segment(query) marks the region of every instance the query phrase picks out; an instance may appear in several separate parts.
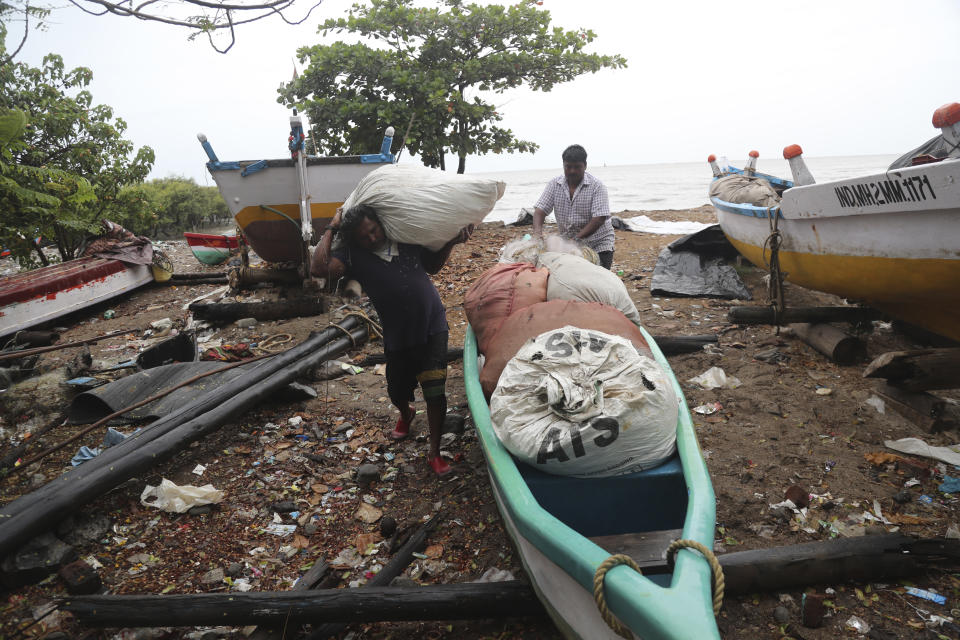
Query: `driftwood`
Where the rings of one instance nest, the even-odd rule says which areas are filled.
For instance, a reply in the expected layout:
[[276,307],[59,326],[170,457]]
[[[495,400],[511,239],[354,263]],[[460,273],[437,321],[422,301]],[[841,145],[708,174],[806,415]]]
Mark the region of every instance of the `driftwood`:
[[[331,567],[325,560],[319,560],[302,576],[292,588],[290,592],[302,592],[317,588]],[[281,639],[287,636],[288,620],[284,619],[281,624],[263,625],[259,627],[248,636],[249,640],[272,640]]]
[[322,298],[298,299],[285,301],[281,303],[274,302],[264,303],[218,303],[210,304],[194,303],[189,305],[189,309],[197,319],[224,322],[253,317],[261,321],[275,320],[319,315],[327,312],[329,308],[326,299]]
[[298,346],[265,361],[231,382],[202,395],[176,412],[158,420],[142,431],[109,448],[92,460],[61,475],[36,491],[21,497],[0,509],[0,556],[11,553],[33,536],[56,524],[67,515],[112,488],[165,460],[216,429],[234,416],[263,401],[307,371],[327,359],[335,357],[366,339],[367,327],[354,317],[349,317],[341,324],[351,329],[349,338],[343,337],[343,332],[331,328],[312,336]]
[[[819,323],[836,322],[861,323],[883,318],[880,312],[867,308],[851,306],[847,307],[789,307],[784,310],[780,322],[784,324],[801,323]],[[747,325],[766,324],[772,325],[776,323],[773,307],[763,306],[737,306],[729,308],[728,319],[731,323]]]
[[794,323],[789,325],[794,334],[806,343],[838,364],[843,365],[850,365],[864,360],[867,354],[865,345],[863,341],[829,324]]
[[945,348],[892,352],[884,353],[872,361],[864,371],[863,376],[869,378],[884,378],[891,385],[908,392],[960,388],[960,348]]
[[884,398],[891,407],[906,419],[930,433],[940,431],[952,426],[946,418],[946,403],[943,399],[926,392],[912,392],[906,391],[885,383],[877,388],[877,393]]
[[383,587],[275,593],[257,592],[218,594],[128,596],[81,596],[66,598],[60,602],[60,608],[73,614],[81,624],[105,627],[130,627],[243,625],[287,622],[297,624],[326,621],[339,624],[357,622],[467,619],[480,619],[542,615],[543,609],[528,584],[518,581],[495,583],[466,583],[413,588]]
[[[437,513],[430,520],[423,524],[393,556],[389,562],[372,578],[364,585],[363,590],[387,587],[395,577],[399,576],[411,562],[414,553],[423,547],[431,531],[439,522],[441,514]],[[319,640],[339,633],[346,626],[342,620],[338,622],[328,622],[317,627],[308,635],[309,640]],[[347,622],[355,621],[351,619]]]
[[106,339],[139,331],[137,330],[120,330],[100,336],[83,340],[29,349],[7,353],[0,353],[0,361],[4,361],[13,359],[17,359],[37,354],[59,350],[67,348],[88,345]]

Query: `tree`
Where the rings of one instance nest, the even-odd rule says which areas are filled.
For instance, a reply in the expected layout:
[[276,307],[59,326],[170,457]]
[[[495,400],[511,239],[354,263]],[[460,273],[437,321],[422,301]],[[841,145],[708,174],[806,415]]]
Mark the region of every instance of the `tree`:
[[464,172],[466,156],[477,153],[531,152],[539,148],[534,142],[518,139],[511,130],[497,125],[503,118],[498,108],[487,101],[488,96],[524,85],[539,91],[548,91],[555,85],[604,68],[624,68],[627,61],[621,57],[588,53],[583,49],[596,38],[590,30],[568,30],[550,26],[550,13],[534,0],[525,0],[513,6],[465,4],[460,0],[441,0],[442,9],[414,7],[414,0],[371,0],[369,5],[354,4],[346,17],[328,20],[319,27],[322,34],[349,32],[366,38],[372,44],[337,42],[298,49],[300,61],[309,63],[303,74],[280,90],[279,102],[304,109],[313,124],[311,133],[317,146],[330,154],[368,153],[379,148],[379,140],[386,122],[410,131],[402,142],[428,166],[445,168],[444,153],[451,152],[459,158],[458,172]]
[[[61,258],[66,260],[74,257],[85,235],[98,230],[100,219],[122,213],[123,207],[117,208],[117,199],[122,187],[144,181],[152,166],[155,154],[148,146],[135,150],[132,142],[122,137],[127,125],[106,105],[95,105],[87,87],[92,78],[92,71],[82,67],[67,71],[60,56],[49,54],[38,69],[19,62],[0,66],[0,114],[24,114],[27,122],[5,145],[4,176],[11,181],[0,194],[5,207],[3,224],[0,228],[0,242],[8,246],[21,261],[29,261],[29,254],[23,253],[24,243],[37,235],[56,242]],[[0,28],[0,57],[5,54],[4,31]],[[49,197],[40,199],[24,197],[29,191]],[[13,182],[25,191],[18,193],[12,186]],[[37,252],[42,263],[46,259]]]

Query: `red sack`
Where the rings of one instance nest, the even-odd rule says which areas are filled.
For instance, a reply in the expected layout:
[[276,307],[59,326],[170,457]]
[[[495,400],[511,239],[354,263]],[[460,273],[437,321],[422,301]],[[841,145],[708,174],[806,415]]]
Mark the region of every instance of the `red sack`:
[[560,328],[568,325],[588,330],[594,330],[623,337],[630,340],[642,355],[653,357],[648,345],[638,327],[618,310],[612,307],[593,302],[583,302],[563,300],[554,300],[535,304],[512,314],[502,323],[500,330],[491,342],[485,355],[485,362],[479,376],[482,389],[486,397],[490,398],[508,361],[512,359],[527,341],[547,331]]
[[466,294],[464,300],[464,309],[468,320],[476,336],[480,353],[486,354],[489,345],[508,316],[521,309],[546,300],[547,283],[549,272],[546,268],[537,269],[530,263],[511,263],[496,265],[479,276]]

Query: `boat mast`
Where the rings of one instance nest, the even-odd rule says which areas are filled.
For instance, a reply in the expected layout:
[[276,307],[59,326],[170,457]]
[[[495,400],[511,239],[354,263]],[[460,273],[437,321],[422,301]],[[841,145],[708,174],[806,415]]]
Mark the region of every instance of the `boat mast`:
[[290,121],[289,149],[297,171],[299,190],[299,209],[303,250],[302,275],[305,279],[310,274],[310,256],[309,249],[313,231],[311,208],[311,199],[307,173],[305,143],[305,137],[301,118],[294,109]]

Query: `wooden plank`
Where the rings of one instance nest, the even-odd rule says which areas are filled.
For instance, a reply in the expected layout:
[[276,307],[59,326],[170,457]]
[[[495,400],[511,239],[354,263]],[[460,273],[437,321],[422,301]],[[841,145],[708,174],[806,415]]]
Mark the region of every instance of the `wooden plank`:
[[877,389],[877,393],[896,411],[905,418],[927,432],[933,433],[945,429],[949,424],[943,419],[946,406],[945,401],[927,392],[910,392],[902,390],[889,384],[884,383]]
[[103,627],[148,627],[274,624],[333,623],[502,618],[543,614],[543,609],[529,585],[520,581],[492,583],[464,583],[414,588],[390,587],[296,591],[276,593],[262,592],[173,595],[104,595],[67,597],[59,601],[60,609],[71,612],[82,624]]
[[606,536],[599,536],[588,538],[593,542],[611,554],[626,554],[635,560],[644,573],[664,573],[669,571],[666,559],[666,550],[673,541],[682,537],[682,528],[666,530]]
[[960,348],[942,348],[892,352],[881,354],[868,365],[863,374],[867,378],[885,378],[890,385],[909,392],[960,388]]
[[[308,591],[318,586],[331,567],[325,560],[318,560],[297,582],[292,588],[290,592],[299,592]],[[249,640],[275,640],[284,638],[287,634],[288,621],[284,620],[280,623],[260,626],[249,635]]]

